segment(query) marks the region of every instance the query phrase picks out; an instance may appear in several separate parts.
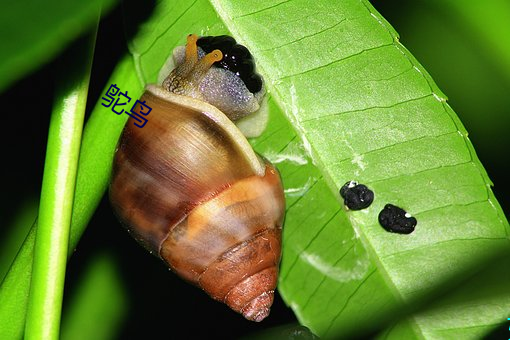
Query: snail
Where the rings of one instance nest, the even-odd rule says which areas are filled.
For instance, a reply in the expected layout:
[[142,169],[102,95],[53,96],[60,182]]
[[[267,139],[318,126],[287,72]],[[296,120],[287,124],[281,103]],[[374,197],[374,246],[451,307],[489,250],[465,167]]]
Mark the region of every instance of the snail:
[[[151,252],[159,257],[180,277],[201,288],[213,298],[226,304],[249,320],[260,321],[268,315],[274,297],[281,254],[281,236],[285,210],[285,201],[280,175],[275,167],[253,151],[246,138],[233,122],[259,109],[263,88],[262,79],[254,73],[252,57],[246,48],[227,36],[199,38],[195,35],[188,35],[186,46],[174,51],[175,67],[161,85],[148,85],[139,101],[152,108],[148,123],[142,128],[136,127],[132,117],[126,123],[115,152],[109,193],[113,211],[135,239]],[[134,111],[140,113],[139,104]]]

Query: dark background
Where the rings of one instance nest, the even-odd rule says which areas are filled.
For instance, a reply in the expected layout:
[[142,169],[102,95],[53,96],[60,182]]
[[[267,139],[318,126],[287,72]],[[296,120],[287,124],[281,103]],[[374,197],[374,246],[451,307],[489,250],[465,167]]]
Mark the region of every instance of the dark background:
[[[469,28],[436,5],[423,1],[394,1],[372,1],[373,4],[401,35],[401,41],[424,66],[449,98],[449,102],[467,128],[478,155],[495,184],[494,191],[507,216],[510,208],[510,188],[506,170],[508,165],[506,149],[509,145],[510,81],[501,74],[481,46],[479,39]],[[200,290],[187,284],[169,272],[162,262],[151,256],[125,232],[113,215],[108,201],[103,199],[68,266],[65,296],[64,313],[84,270],[98,252],[114,257],[125,285],[129,306],[127,317],[121,326],[119,338],[197,338],[235,338],[277,325],[296,322],[293,314],[277,294],[270,316],[260,325],[245,320],[225,306],[212,300]],[[1,245],[8,245],[0,250],[0,257],[13,256],[30,225],[36,215],[43,170],[46,141],[54,88],[53,83],[54,71],[59,63],[58,58],[22,80],[1,95],[3,106],[3,131],[0,136],[3,153],[2,171],[3,177],[1,214],[4,225],[0,230]],[[102,20],[98,35],[92,74],[87,115],[101,95],[117,62],[126,51],[125,41],[121,34],[122,10],[119,6]],[[15,218],[20,210],[27,212],[21,220]],[[4,227],[17,224],[16,231]],[[151,12],[140,14],[140,21]]]

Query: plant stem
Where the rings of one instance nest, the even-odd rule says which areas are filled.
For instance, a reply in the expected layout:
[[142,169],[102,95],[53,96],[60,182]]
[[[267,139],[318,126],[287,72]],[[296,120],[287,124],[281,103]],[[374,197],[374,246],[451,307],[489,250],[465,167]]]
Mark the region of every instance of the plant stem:
[[[85,127],[79,160],[77,181],[73,207],[70,240],[68,256],[72,253],[104,194],[108,184],[116,144],[128,117],[127,115],[117,116],[102,106],[98,100]],[[23,337],[33,261],[33,255],[37,222],[32,227],[9,270],[0,286],[0,339],[19,339]],[[110,83],[119,83],[130,88],[135,97],[140,96],[143,88],[138,80],[131,56],[125,56],[119,63],[110,79]],[[107,90],[108,84],[103,92]]]
[[40,204],[38,224],[34,249],[34,258],[30,291],[25,329],[25,338],[30,339],[58,339],[59,333],[66,264],[69,244],[69,236],[80,148],[94,46],[97,29],[97,24],[96,29],[86,43],[71,49],[70,54],[65,56],[65,69],[59,81],[57,100],[51,117]]

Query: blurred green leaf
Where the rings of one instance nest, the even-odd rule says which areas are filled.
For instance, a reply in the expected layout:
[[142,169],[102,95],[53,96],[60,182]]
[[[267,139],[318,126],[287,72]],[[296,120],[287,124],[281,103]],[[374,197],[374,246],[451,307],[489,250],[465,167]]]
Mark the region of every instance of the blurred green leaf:
[[298,324],[290,324],[281,326],[269,328],[269,329],[241,338],[241,340],[305,340],[318,340],[319,338],[309,331],[310,330],[303,326]]
[[111,254],[96,254],[82,275],[80,280],[68,303],[64,306],[62,324],[61,339],[84,340],[88,339],[101,340],[114,339],[127,313],[128,297],[114,258]]
[[14,221],[7,223],[7,231],[1,242],[0,249],[0,278],[3,279],[18,251],[34,222],[37,216],[38,210],[38,198],[34,197],[28,197],[16,210]]
[[0,46],[2,46],[2,57],[0,61],[0,92],[8,87],[10,83],[29,73],[58,54],[65,46],[80,34],[84,32],[94,24],[97,18],[97,10],[102,7],[104,14],[114,5],[115,0],[72,1],[51,0],[43,1],[29,0],[31,1],[5,1],[0,12]]
[[510,80],[510,45],[508,41],[510,34],[510,2],[503,0],[493,0],[488,3],[484,2],[455,0],[439,1],[436,0],[431,2],[439,9],[447,14],[447,16],[461,23],[463,27],[468,28],[468,34],[472,35],[482,45],[480,50],[488,58],[502,71],[508,80]]
[[[128,116],[119,116],[113,113],[98,102],[85,127],[80,154],[72,219],[69,253],[72,253],[105,192],[109,179],[115,147],[120,134]],[[0,324],[0,339],[22,339],[23,335],[32,268],[35,227],[30,232],[0,287]],[[110,80],[129,90],[134,97],[141,95],[142,87],[138,82],[133,71],[134,67],[130,59],[125,58],[118,65]]]

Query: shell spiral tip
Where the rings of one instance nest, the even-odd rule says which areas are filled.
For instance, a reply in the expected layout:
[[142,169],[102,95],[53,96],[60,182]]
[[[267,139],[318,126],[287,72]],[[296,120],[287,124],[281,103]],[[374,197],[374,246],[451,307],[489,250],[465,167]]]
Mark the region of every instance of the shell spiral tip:
[[251,321],[259,322],[263,320],[268,316],[270,312],[270,308],[273,302],[274,296],[274,291],[265,292],[260,295],[251,301],[242,309],[242,313],[245,318]]

